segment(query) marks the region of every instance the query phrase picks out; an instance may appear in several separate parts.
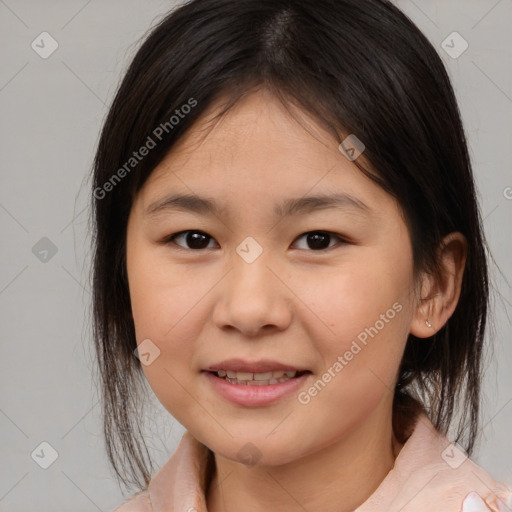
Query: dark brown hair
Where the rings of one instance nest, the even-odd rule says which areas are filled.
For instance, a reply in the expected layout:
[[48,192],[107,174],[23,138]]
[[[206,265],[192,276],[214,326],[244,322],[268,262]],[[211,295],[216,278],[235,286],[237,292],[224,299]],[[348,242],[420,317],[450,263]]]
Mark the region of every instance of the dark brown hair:
[[[438,53],[413,22],[387,0],[193,0],[172,11],[152,29],[137,52],[120,85],[105,122],[95,156],[92,192],[94,235],[93,292],[94,337],[101,380],[105,436],[108,455],[117,476],[125,485],[147,486],[153,469],[142,431],[139,389],[143,378],[140,363],[133,353],[136,343],[125,264],[126,225],[133,199],[153,170],[197,118],[222,97],[228,97],[224,112],[255,87],[267,88],[286,105],[295,105],[309,114],[341,141],[340,133],[356,135],[367,146],[363,155],[374,171],[354,163],[399,202],[411,232],[415,270],[437,272],[436,250],[446,233],[463,232],[468,242],[468,255],[458,307],[443,328],[427,340],[409,336],[399,374],[394,401],[394,427],[399,438],[406,439],[401,427],[416,403],[410,396],[423,403],[436,427],[446,433],[456,414],[460,414],[456,440],[471,454],[478,433],[482,349],[488,309],[488,281],[485,244],[465,135],[452,86]],[[136,162],[129,160],[150,138],[156,143],[146,155]],[[194,108],[180,110],[184,104]]]

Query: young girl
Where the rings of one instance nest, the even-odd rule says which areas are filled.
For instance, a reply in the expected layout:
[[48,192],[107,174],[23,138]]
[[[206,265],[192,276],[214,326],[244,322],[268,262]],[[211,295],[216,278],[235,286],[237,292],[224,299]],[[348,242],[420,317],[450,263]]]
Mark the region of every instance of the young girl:
[[[147,37],[124,77],[103,128],[95,161],[93,193],[95,232],[94,287],[94,333],[103,386],[103,408],[108,455],[119,480],[138,485],[139,492],[116,510],[120,512],[322,511],[451,512],[484,510],[511,511],[510,491],[469,459],[479,434],[479,395],[488,292],[485,244],[464,133],[452,87],[436,50],[406,16],[386,0],[192,0],[170,13]],[[141,392],[145,380],[167,411],[187,429],[176,451],[154,476],[142,434]]]

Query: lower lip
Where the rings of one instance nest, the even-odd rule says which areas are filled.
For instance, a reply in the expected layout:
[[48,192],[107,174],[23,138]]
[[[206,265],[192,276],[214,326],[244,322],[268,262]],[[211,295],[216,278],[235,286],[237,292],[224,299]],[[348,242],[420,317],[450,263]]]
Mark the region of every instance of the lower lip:
[[258,386],[259,385],[239,385],[230,383],[210,372],[203,372],[213,387],[221,396],[230,401],[239,405],[251,407],[268,405],[293,392],[300,388],[312,373],[306,373],[300,376],[281,383]]

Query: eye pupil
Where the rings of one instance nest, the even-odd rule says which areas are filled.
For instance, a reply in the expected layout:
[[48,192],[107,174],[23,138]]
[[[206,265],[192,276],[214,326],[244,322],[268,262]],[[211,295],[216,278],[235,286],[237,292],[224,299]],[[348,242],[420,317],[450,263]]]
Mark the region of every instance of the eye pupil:
[[327,248],[329,244],[329,239],[330,235],[328,233],[316,231],[318,232],[313,232],[307,235],[308,244],[309,244],[311,248],[321,250]]
[[208,239],[207,241],[208,236],[196,231],[191,231],[186,236],[186,241],[190,248],[197,249],[201,249],[205,248],[208,244]]

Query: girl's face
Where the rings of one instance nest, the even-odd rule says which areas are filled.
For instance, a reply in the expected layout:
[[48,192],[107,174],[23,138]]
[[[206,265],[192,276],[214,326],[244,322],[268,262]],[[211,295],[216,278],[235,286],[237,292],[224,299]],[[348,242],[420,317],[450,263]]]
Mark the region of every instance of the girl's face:
[[[341,153],[336,142],[304,115],[310,133],[286,112],[278,101],[265,92],[256,92],[241,102],[207,135],[205,121],[198,122],[153,172],[134,201],[127,228],[127,270],[137,341],[141,348],[144,373],[160,402],[190,432],[213,451],[229,459],[275,465],[284,464],[348,439],[363,443],[377,430],[390,426],[394,384],[416,306],[410,235],[395,201]],[[233,384],[213,375],[207,369],[245,369],[261,373],[262,386]],[[304,376],[273,385],[267,381],[280,375],[266,373],[284,367],[308,371]],[[188,195],[190,200],[175,200],[178,195]],[[240,380],[255,376],[236,374]]]

